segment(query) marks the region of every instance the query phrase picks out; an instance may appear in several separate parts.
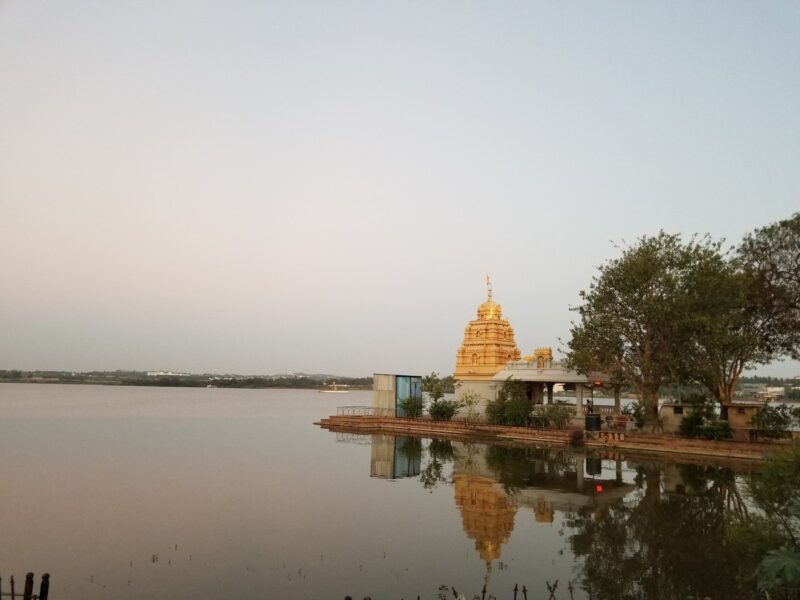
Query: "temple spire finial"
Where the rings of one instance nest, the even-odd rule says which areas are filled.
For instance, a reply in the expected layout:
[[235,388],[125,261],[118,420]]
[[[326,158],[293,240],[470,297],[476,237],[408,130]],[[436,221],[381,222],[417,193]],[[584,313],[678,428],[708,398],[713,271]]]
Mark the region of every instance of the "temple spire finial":
[[488,298],[491,302],[492,298],[492,287],[491,280],[489,275],[487,275],[486,277],[486,281],[488,296]]

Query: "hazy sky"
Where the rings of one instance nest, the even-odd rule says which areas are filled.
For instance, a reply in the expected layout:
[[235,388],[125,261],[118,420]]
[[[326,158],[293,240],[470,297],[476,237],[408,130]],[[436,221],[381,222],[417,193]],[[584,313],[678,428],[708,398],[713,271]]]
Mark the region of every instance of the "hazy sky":
[[[734,242],[749,231],[800,209],[800,2],[786,2],[240,2],[0,0],[0,368],[107,369],[128,368],[250,373],[306,371],[359,375],[384,372],[451,372],[464,327],[484,298],[487,272],[524,353],[568,337],[570,310],[600,263],[618,254],[612,243],[656,232],[707,232]],[[772,374],[800,374],[800,365],[792,363],[762,370]]]

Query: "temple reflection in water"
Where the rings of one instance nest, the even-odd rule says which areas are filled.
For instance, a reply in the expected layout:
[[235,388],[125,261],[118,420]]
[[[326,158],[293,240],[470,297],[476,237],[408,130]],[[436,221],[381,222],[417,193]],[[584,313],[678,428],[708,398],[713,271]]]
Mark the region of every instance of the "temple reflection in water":
[[[739,598],[752,587],[753,561],[747,553],[747,540],[736,532],[750,509],[741,489],[753,465],[722,463],[718,465],[696,464],[686,457],[679,462],[609,453],[584,454],[566,447],[522,447],[474,442],[359,434],[357,443],[372,443],[370,475],[389,480],[413,477],[424,489],[448,496],[451,488],[453,503],[459,514],[461,528],[485,567],[484,585],[489,584],[495,564],[503,571],[522,556],[534,557],[539,569],[542,558],[557,552],[553,566],[562,554],[574,560],[573,583],[586,593],[575,598],[617,599],[622,598],[681,598],[692,597]],[[524,537],[511,545],[513,535]],[[547,570],[538,577],[546,577],[552,572]],[[508,582],[505,572],[499,579]]]
[[559,450],[476,445],[462,442],[452,442],[454,459],[452,480],[455,488],[455,501],[461,513],[464,530],[475,543],[476,550],[484,561],[489,562],[501,558],[501,546],[509,541],[518,511],[529,512],[537,523],[549,524],[554,522],[555,511],[569,512],[585,508],[598,509],[621,498],[634,489],[635,485],[623,483],[621,459],[616,461],[614,477],[604,477],[599,459]]
[[[453,484],[455,503],[460,512],[464,531],[475,543],[475,549],[483,561],[490,563],[501,558],[502,546],[509,542],[519,510],[529,513],[537,523],[552,524],[556,511],[599,510],[623,497],[636,487],[623,481],[622,460],[613,460],[614,469],[604,468],[601,459],[565,450],[492,446],[478,443],[434,440],[429,447],[430,460],[427,468],[439,468],[438,480]],[[387,435],[372,435],[370,477],[397,479],[421,475],[424,480],[427,474],[422,472],[422,439]],[[448,479],[441,474],[442,462],[452,463],[452,476]]]

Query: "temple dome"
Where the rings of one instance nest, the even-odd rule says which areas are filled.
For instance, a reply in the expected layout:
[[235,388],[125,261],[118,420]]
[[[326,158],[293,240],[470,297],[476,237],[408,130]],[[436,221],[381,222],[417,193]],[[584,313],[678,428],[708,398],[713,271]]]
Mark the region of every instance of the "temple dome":
[[496,303],[490,298],[488,300],[479,306],[477,311],[478,319],[491,320],[502,318],[502,310],[500,305]]

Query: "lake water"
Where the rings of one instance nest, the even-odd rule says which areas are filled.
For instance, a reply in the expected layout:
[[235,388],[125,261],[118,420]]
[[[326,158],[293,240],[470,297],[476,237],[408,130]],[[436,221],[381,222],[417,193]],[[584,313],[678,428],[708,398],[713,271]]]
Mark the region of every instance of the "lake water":
[[744,566],[722,551],[721,527],[729,511],[746,509],[743,491],[747,468],[725,466],[703,467],[618,455],[588,456],[570,451],[334,433],[319,429],[312,422],[335,412],[336,405],[370,405],[372,392],[329,394],[298,390],[242,390],[0,384],[0,474],[3,489],[0,516],[0,572],[6,589],[9,575],[51,573],[53,600],[113,599],[332,598],[372,596],[373,600],[436,598],[441,585],[454,586],[470,600],[486,585],[489,595],[511,600],[515,583],[528,586],[529,598],[547,598],[546,583],[560,582],[554,598],[569,598],[568,583],[572,581],[574,598],[613,598],[636,592],[632,597],[741,597],[731,574]]

